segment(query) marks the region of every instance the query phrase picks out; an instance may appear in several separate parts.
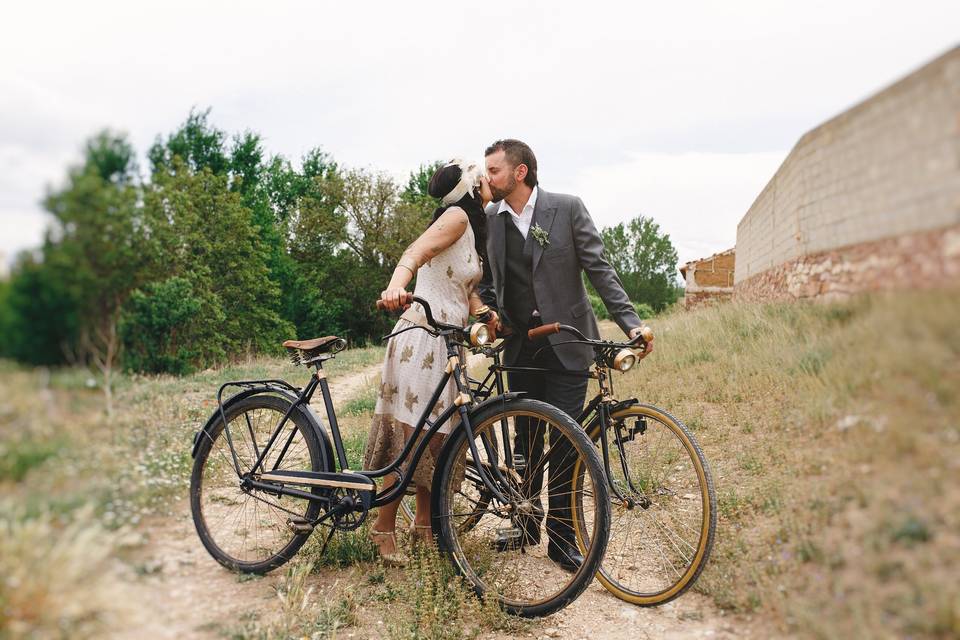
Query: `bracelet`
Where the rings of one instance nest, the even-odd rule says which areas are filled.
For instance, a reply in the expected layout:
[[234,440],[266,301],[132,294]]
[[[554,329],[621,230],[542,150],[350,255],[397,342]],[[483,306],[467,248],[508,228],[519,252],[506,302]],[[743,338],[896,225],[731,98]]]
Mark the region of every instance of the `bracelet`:
[[[413,274],[415,274],[417,268],[416,260],[413,259],[407,256],[402,256],[398,262],[398,266],[401,266],[405,268]],[[414,267],[412,267],[408,264],[403,263],[406,258],[408,261],[413,263]]]
[[489,313],[490,310],[488,305],[482,305],[473,311],[472,315],[478,318],[483,315]]

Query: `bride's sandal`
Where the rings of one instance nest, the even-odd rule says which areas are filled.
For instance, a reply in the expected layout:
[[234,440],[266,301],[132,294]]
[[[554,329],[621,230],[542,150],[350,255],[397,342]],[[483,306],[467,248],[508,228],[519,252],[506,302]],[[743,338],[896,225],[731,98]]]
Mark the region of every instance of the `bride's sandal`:
[[428,525],[424,525],[412,524],[410,528],[410,535],[411,541],[414,546],[418,544],[433,544],[434,540],[432,530],[432,526]]
[[[377,547],[379,554],[385,566],[402,567],[407,564],[407,560],[405,556],[397,550],[396,532],[385,532],[377,531],[371,528],[370,531],[370,538]],[[391,542],[394,550],[393,552],[384,552],[383,548],[387,542]]]

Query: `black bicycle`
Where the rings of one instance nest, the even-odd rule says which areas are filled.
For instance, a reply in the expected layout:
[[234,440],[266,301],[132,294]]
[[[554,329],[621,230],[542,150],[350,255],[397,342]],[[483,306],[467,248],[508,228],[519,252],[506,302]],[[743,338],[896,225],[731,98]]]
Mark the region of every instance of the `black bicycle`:
[[[532,340],[544,339],[549,334],[564,332],[573,338],[554,344],[586,344],[594,349],[594,365],[589,372],[553,371],[543,368],[502,365],[500,355],[506,343],[482,346],[475,349],[493,360],[484,380],[470,380],[476,397],[481,398],[504,394],[503,372],[513,371],[543,372],[595,378],[600,389],[579,415],[578,422],[593,442],[599,444],[613,511],[610,541],[597,577],[603,585],[620,599],[643,606],[655,606],[679,597],[693,585],[707,563],[712,548],[716,526],[716,500],[710,468],[694,436],[678,419],[656,406],[641,403],[636,399],[615,399],[611,371],[628,372],[637,362],[635,350],[653,337],[649,328],[631,342],[624,343],[589,339],[574,327],[555,323],[532,329],[527,336]],[[595,535],[586,522],[575,523],[578,543],[587,549]],[[524,466],[524,460],[507,460],[508,466]],[[571,495],[580,496],[576,489]]]
[[[432,488],[432,528],[439,547],[480,597],[493,597],[510,613],[525,616],[549,615],[575,599],[587,586],[602,563],[610,526],[610,501],[597,450],[573,420],[554,407],[510,393],[487,394],[481,402],[471,388],[460,363],[464,347],[482,348],[489,336],[483,323],[461,328],[434,320],[427,300],[411,297],[422,308],[427,324],[408,327],[385,338],[410,330],[424,330],[445,342],[448,360],[443,376],[399,457],[381,470],[349,470],[323,364],[345,347],[345,341],[335,336],[283,343],[297,363],[316,370],[302,389],[281,380],[234,381],[223,384],[217,393],[218,408],[194,438],[190,499],[193,519],[203,545],[217,561],[233,571],[265,573],[289,561],[317,527],[328,528],[321,554],[335,531],[360,528],[370,510],[403,496],[429,440],[449,419],[456,422],[438,457]],[[550,440],[541,457],[528,463],[549,476],[574,469],[567,525],[584,532],[580,543],[585,561],[572,571],[563,571],[548,555],[545,534],[538,545],[516,532],[529,529],[541,507],[514,468],[510,447],[519,424],[550,431]],[[436,402],[448,383],[455,384],[457,400],[431,420]],[[319,386],[330,431],[313,413],[309,404]],[[399,482],[379,492],[374,479],[397,473]],[[239,391],[224,401],[224,391],[231,388]],[[404,473],[401,465],[409,458],[411,471]]]

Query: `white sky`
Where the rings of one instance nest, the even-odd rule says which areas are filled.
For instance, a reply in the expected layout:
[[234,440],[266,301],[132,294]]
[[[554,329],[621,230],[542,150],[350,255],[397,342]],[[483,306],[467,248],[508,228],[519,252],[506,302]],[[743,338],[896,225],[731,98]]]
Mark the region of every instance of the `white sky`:
[[320,145],[342,164],[386,170],[400,178],[421,163],[460,155],[480,159],[485,146],[499,137],[518,137],[537,152],[542,188],[581,195],[600,228],[643,214],[651,216],[671,235],[682,262],[734,246],[737,224],[799,136],[957,44],[960,2],[782,2],[771,0],[696,2],[369,2],[32,2],[6,6],[0,24],[0,251],[8,262],[14,252],[39,244],[46,217],[38,204],[47,186],[62,183],[68,164],[78,161],[84,140],[103,127],[126,132],[142,155],[158,135],[172,132],[194,107],[212,107],[211,123],[231,134],[249,129],[264,136],[266,150],[297,162],[306,150]]

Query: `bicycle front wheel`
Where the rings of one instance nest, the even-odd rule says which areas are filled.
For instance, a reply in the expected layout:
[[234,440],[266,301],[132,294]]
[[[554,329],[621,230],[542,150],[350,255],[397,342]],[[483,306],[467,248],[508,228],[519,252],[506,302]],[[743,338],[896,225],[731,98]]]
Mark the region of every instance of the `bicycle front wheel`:
[[[579,426],[565,413],[548,404],[527,398],[490,406],[471,417],[474,449],[464,428],[457,429],[447,443],[434,476],[432,496],[433,527],[440,549],[481,598],[495,598],[508,613],[529,617],[548,615],[571,603],[592,581],[605,551],[610,520],[610,503],[598,453]],[[581,543],[582,562],[576,555],[575,521],[589,531],[589,539]],[[498,498],[483,480],[488,477],[507,501]]]
[[[665,411],[651,405],[639,404],[612,413],[610,428],[602,429],[598,421],[588,426],[588,434],[597,444],[602,434],[607,440],[610,478],[626,500],[621,500],[611,491],[612,521],[608,550],[597,577],[606,588],[620,599],[642,606],[655,606],[677,598],[693,585],[707,563],[714,539],[716,524],[716,501],[712,478],[706,459],[693,436],[682,423]],[[589,543],[590,535],[588,527],[577,526],[578,539]]]
[[[285,563],[301,548],[311,534],[302,527],[318,518],[320,506],[317,502],[245,488],[237,474],[226,433],[228,429],[243,474],[251,472],[255,462],[290,405],[289,401],[272,395],[256,395],[233,403],[225,411],[227,425],[220,419],[201,437],[191,477],[191,509],[196,529],[204,546],[216,560],[231,570],[252,573],[265,573]],[[292,471],[324,471],[318,442],[309,423],[298,411],[294,410],[264,461],[264,468]]]

